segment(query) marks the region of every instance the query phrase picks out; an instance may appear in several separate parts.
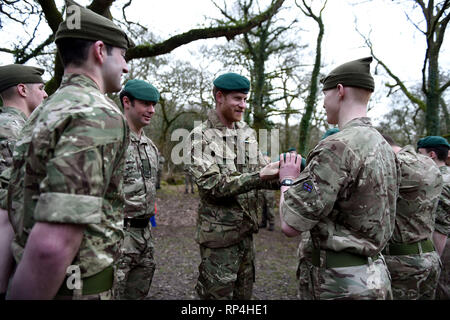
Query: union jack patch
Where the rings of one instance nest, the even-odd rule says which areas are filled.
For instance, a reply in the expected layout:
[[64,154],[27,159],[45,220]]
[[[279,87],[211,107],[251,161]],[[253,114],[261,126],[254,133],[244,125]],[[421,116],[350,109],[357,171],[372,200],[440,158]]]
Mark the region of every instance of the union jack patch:
[[313,187],[310,183],[306,182],[304,182],[303,185],[303,189],[307,191],[308,192],[312,192],[313,188]]

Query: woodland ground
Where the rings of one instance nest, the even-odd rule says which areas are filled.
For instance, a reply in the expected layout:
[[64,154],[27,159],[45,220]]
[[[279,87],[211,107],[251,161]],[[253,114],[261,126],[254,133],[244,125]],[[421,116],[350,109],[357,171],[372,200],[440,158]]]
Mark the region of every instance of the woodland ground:
[[[198,266],[200,261],[199,248],[194,238],[196,215],[199,198],[197,194],[184,194],[184,185],[171,185],[163,184],[157,192],[157,205],[158,211],[156,217],[157,227],[152,229],[155,246],[156,269],[148,298],[152,300],[189,300],[198,299],[195,289],[198,273]],[[296,254],[298,238],[288,238],[281,233],[278,214],[278,208],[275,208],[275,231],[271,232],[266,229],[260,230],[254,237],[256,252],[256,280],[254,284],[252,300],[291,300],[296,299],[297,283],[295,274],[297,265]]]

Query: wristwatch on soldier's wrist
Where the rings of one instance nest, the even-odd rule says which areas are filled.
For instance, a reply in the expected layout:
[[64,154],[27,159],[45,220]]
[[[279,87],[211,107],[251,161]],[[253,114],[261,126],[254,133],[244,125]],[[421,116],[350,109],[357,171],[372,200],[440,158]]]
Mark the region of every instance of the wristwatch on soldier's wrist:
[[294,182],[293,179],[287,178],[285,180],[284,178],[281,182],[281,186],[291,186],[293,183]]

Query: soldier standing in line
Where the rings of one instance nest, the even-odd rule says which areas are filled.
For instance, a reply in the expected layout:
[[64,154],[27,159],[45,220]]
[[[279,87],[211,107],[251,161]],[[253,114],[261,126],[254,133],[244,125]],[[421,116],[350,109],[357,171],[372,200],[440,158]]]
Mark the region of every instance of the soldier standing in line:
[[45,70],[39,68],[17,64],[0,66],[0,95],[4,105],[0,109],[0,216],[0,300],[4,300],[6,293],[9,278],[13,270],[14,260],[10,247],[14,234],[13,230],[9,221],[7,211],[7,192],[12,164],[13,151],[20,132],[30,114],[47,96],[44,87],[44,82],[41,76]]
[[[14,212],[18,231],[14,240],[17,256],[18,264],[7,298],[12,299],[110,299],[113,294],[112,289],[114,274],[113,265],[117,260],[123,236],[123,215],[124,197],[122,188],[125,154],[129,139],[129,133],[125,118],[115,103],[104,94],[121,90],[121,75],[129,71],[124,58],[127,48],[132,45],[126,34],[111,21],[83,7],[78,7],[80,27],[75,29],[67,20],[61,23],[56,33],[55,40],[64,68],[64,74],[60,88],[40,107],[31,135],[26,152],[23,198],[24,202],[22,210]],[[73,273],[66,281],[66,272]],[[68,5],[77,5],[68,0]]]
[[443,183],[443,188],[439,200],[436,215],[435,229],[433,235],[433,240],[437,251],[441,257],[442,265],[441,273],[438,284],[438,288],[436,292],[436,298],[444,300],[450,299],[450,241],[448,237],[450,230],[450,171],[445,162],[448,158],[450,145],[445,138],[438,136],[429,136],[419,140],[417,144],[418,152],[431,158],[439,168],[442,175]]
[[142,80],[134,79],[128,81],[120,94],[120,98],[130,130],[130,145],[128,146],[124,177],[125,209],[124,230],[125,234],[124,243],[121,249],[121,257],[118,262],[116,295],[120,299],[133,300],[144,299],[148,294],[155,269],[153,237],[152,239],[150,219],[155,213],[156,189],[156,181],[158,169],[158,150],[150,138],[145,135],[143,128],[149,124],[154,114],[156,105],[160,97],[159,91],[152,85]]
[[266,165],[258,146],[254,130],[241,120],[246,107],[246,101],[250,85],[248,79],[235,73],[226,73],[215,79],[213,92],[216,108],[208,113],[208,120],[193,129],[188,140],[191,144],[190,163],[186,163],[186,169],[194,178],[199,190],[200,200],[197,219],[196,240],[200,246],[201,262],[199,266],[199,275],[196,287],[200,299],[251,299],[255,272],[254,262],[255,254],[253,236],[258,230],[257,201],[255,190],[266,188],[278,188],[278,162]]
[[300,156],[291,155],[281,156],[279,178],[281,183],[280,216],[283,231],[288,237],[296,236],[306,231],[310,231],[313,244],[311,259],[303,261],[299,268],[308,279],[299,283],[299,291],[301,299],[383,299],[392,298],[389,273],[381,252],[392,235],[395,219],[396,201],[398,194],[398,165],[394,152],[375,128],[367,116],[367,105],[374,88],[374,81],[370,73],[371,57],[348,62],[338,67],[323,79],[324,103],[328,123],[339,125],[340,132],[321,141],[308,155],[307,166],[300,174]]
[[193,192],[194,194],[194,183],[193,178],[191,174],[187,172],[185,172],[185,194],[188,194],[189,190],[189,186],[192,194]]
[[416,152],[413,146],[409,145],[403,148],[397,145],[391,137],[383,135],[396,154],[400,165],[400,182],[395,221],[395,228],[391,239],[383,251],[387,265],[391,275],[391,284],[394,300],[431,300],[435,298],[436,289],[441,269],[439,255],[435,250],[431,239],[435,224],[436,209],[442,189],[442,179],[440,171],[431,159]]

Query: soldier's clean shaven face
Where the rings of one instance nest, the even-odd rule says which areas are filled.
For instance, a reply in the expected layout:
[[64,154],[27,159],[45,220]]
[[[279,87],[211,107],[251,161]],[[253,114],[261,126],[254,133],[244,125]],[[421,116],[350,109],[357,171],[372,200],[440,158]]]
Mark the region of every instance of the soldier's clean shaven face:
[[324,107],[326,111],[327,117],[327,122],[330,124],[337,124],[338,122],[339,108],[339,102],[338,89],[336,88],[332,89],[323,91],[324,95]]
[[127,110],[127,118],[132,121],[135,127],[140,128],[147,126],[150,122],[155,112],[155,103],[150,101],[144,101],[135,99],[132,104]]
[[222,102],[220,110],[225,120],[231,123],[241,121],[246,108],[247,94],[242,93],[238,92],[232,92],[222,96]]
[[[111,54],[106,56],[103,68],[104,68],[104,83],[105,93],[109,93],[116,92],[120,91],[122,87],[121,84],[121,78],[124,73],[128,73],[128,67],[125,58],[126,50],[121,48],[113,47]],[[106,51],[106,47],[104,50]]]
[[44,89],[44,84],[42,83],[35,83],[31,84],[27,84],[27,87],[30,92],[27,98],[28,107],[31,113],[45,98],[49,97]]

